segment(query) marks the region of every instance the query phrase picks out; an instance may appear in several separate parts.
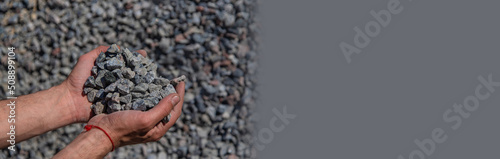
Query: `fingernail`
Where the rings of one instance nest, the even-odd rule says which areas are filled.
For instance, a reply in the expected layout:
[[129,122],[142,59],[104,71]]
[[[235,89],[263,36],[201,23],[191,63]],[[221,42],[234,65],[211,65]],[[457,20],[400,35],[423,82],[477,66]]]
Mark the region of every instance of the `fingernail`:
[[176,103],[179,103],[179,99],[180,100],[178,96],[177,95],[173,97],[171,101],[172,101],[172,105],[174,106],[178,104]]

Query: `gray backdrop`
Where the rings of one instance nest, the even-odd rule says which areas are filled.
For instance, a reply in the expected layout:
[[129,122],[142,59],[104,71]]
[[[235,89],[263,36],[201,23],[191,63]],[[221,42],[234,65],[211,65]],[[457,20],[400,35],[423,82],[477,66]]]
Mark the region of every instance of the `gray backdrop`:
[[[403,7],[399,14],[392,14],[390,23],[385,27],[381,27],[378,35],[370,38],[370,43],[361,49],[361,53],[350,55],[352,61],[348,63],[339,45],[343,42],[354,46],[355,26],[365,31],[365,25],[377,20],[371,15],[370,11],[388,10],[388,3],[395,3],[390,0],[367,0],[361,1],[339,0],[332,1],[320,0],[269,0],[262,3],[261,7],[264,47],[260,57],[259,88],[259,126],[256,139],[257,143],[265,146],[259,153],[260,158],[364,158],[397,159],[401,155],[403,159],[414,158],[464,159],[477,158],[499,158],[500,142],[500,129],[498,124],[500,107],[500,86],[491,86],[498,91],[490,91],[478,78],[488,79],[488,75],[492,74],[492,81],[500,81],[500,57],[498,48],[500,44],[499,1],[439,0],[441,1],[401,0],[399,5]],[[283,123],[273,111],[274,108],[282,112],[285,105],[288,113],[296,116],[279,132],[271,130],[270,121],[275,124],[274,130],[278,130]],[[463,108],[471,117],[465,118],[452,110],[455,103],[463,105],[465,99],[472,111]],[[440,127],[447,139],[439,143],[432,139],[432,132]],[[428,154],[418,147],[414,140],[434,142],[434,148],[427,143]],[[478,99],[475,95],[479,84],[479,94],[490,94],[487,99]],[[450,121],[443,120],[443,115],[448,109],[454,112],[447,114]],[[459,118],[462,122],[456,130],[452,128]]]

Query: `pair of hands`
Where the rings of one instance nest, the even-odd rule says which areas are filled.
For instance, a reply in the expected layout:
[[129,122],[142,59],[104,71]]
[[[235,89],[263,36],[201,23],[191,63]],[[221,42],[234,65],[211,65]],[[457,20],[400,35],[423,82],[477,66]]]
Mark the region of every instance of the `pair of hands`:
[[[174,93],[162,99],[153,109],[144,112],[133,110],[122,111],[109,114],[104,114],[94,115],[90,108],[91,104],[83,93],[83,86],[88,77],[91,75],[91,70],[97,57],[101,52],[105,52],[110,46],[101,46],[83,55],[79,58],[77,63],[68,77],[60,86],[68,92],[64,98],[68,104],[73,108],[72,114],[74,122],[86,122],[90,125],[96,125],[106,130],[110,136],[114,143],[116,148],[121,146],[154,141],[158,141],[162,137],[181,115],[183,101],[185,90],[185,86],[184,82],[179,83],[176,87],[177,94]],[[159,121],[169,114],[171,114],[171,119],[167,124]],[[145,50],[139,50],[138,53],[146,56]]]

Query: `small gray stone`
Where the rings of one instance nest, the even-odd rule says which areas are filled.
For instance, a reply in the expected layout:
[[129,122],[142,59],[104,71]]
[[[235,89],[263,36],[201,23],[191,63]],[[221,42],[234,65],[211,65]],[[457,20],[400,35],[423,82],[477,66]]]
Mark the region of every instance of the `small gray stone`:
[[148,99],[145,99],[144,102],[145,107],[146,105],[147,110],[148,110],[154,107],[155,105],[152,103],[154,102]]
[[117,103],[110,103],[112,104],[108,103],[108,107],[110,108],[112,112],[114,112],[122,110],[121,104]]
[[118,82],[113,82],[115,83],[112,83],[106,87],[104,91],[107,92],[114,92],[115,91],[118,84],[116,83]]
[[148,89],[149,85],[146,83],[141,83],[137,85],[136,85],[132,91],[135,92],[145,93]]
[[117,45],[116,44],[112,44],[108,49],[107,52],[112,53],[119,53],[119,49]]
[[211,121],[215,121],[216,116],[216,112],[215,108],[210,106],[210,108],[209,106],[206,110],[206,112],[209,116],[211,120]]
[[205,39],[199,34],[193,34],[192,37],[195,42],[203,44],[201,43],[204,43]]
[[91,70],[91,74],[92,76],[96,76],[98,71],[98,66],[93,66]]
[[131,103],[132,99],[132,95],[128,94],[124,96],[121,96],[119,99],[121,103],[125,103],[126,104]]
[[134,103],[133,101],[132,108],[134,110],[139,110],[143,111],[147,109],[146,108],[145,101],[143,99],[140,99],[136,100]]
[[104,88],[103,78],[107,72],[106,70],[101,70],[103,71],[100,71],[95,79],[95,83],[98,89],[99,88]]
[[145,83],[146,81],[144,77],[140,75],[136,75],[133,80],[135,84]]
[[153,74],[149,72],[145,75],[145,79],[147,83],[152,83],[153,82],[155,78]]
[[124,77],[122,74],[122,73],[121,69],[116,69],[112,71],[113,75],[119,79],[123,79]]
[[203,137],[201,138],[205,138],[208,137],[209,131],[211,130],[200,127],[197,127],[196,129],[198,136]]
[[116,58],[111,58],[111,60],[106,61],[106,69],[110,70],[119,69],[124,66],[124,62],[120,60],[119,60]]
[[148,65],[146,69],[150,71],[149,72],[153,73],[153,74],[156,78],[157,75],[156,74],[158,66],[155,64],[152,64]]
[[174,85],[168,84],[170,85],[166,85],[168,86],[164,88],[164,91],[168,94],[166,95],[173,93],[177,93],[174,87],[172,86]]
[[113,73],[108,71],[108,72],[105,73],[103,77],[104,81],[105,84],[107,85],[115,82],[117,79],[113,74]]
[[84,94],[88,94],[91,90],[93,90],[95,89],[91,87],[88,87],[84,88],[83,92],[84,90]]
[[126,84],[129,88],[131,91],[135,86],[135,84],[131,81],[127,79],[124,80],[127,81],[122,84]]
[[129,94],[130,92],[130,90],[128,86],[124,84],[118,84],[117,87],[119,93],[122,94]]
[[157,158],[156,154],[149,154],[147,157],[147,159],[157,159]]
[[142,98],[146,96],[144,93],[133,92],[129,93],[131,94],[133,98]]
[[167,50],[170,46],[170,39],[166,38],[162,38],[158,45],[159,45],[159,48],[163,50]]
[[[101,52],[98,56],[96,60],[96,64],[98,63],[102,63],[105,64],[103,62],[105,61],[106,57],[105,53]],[[102,67],[102,68],[100,67],[101,69],[105,69]]]
[[151,64],[152,62],[152,61],[146,58],[140,58],[141,64],[144,64],[142,65],[147,66]]
[[157,159],[167,159],[167,154],[164,152],[159,152],[158,155]]
[[169,122],[171,118],[171,114],[169,114],[161,120],[163,121],[161,122],[168,123]]
[[176,85],[181,82],[186,80],[186,76],[182,75],[182,76],[175,78],[169,82],[172,83],[170,84]]
[[94,104],[91,106],[91,108],[96,115],[101,114],[102,114],[104,109],[104,105],[100,102],[98,102]]
[[135,74],[135,72],[131,69],[127,67],[123,67],[121,71],[123,76],[124,77],[128,79],[130,79],[134,78]]
[[133,69],[135,70],[133,71],[135,71],[137,75],[144,76],[147,74],[147,71],[145,67],[137,67]]
[[105,69],[105,63],[104,62],[100,62],[98,63],[97,64],[97,65],[99,69]]
[[142,56],[142,55],[130,53],[130,50],[129,52],[127,48],[124,53],[125,53],[127,60],[127,65],[129,66],[133,66],[140,63],[141,61],[141,57],[138,56]]
[[149,92],[152,92],[157,91],[162,89],[162,86],[160,85],[158,85],[151,83],[150,82],[149,86],[148,90],[149,88]]
[[166,85],[170,83],[170,81],[168,79],[159,77],[157,78],[155,78],[153,83],[157,85]]
[[107,101],[111,100],[111,99],[113,95],[113,93],[107,93],[105,97],[105,100],[109,100]]
[[235,16],[231,14],[226,13],[224,14],[224,18],[225,22],[224,20],[226,26],[232,26],[234,24],[235,20]]
[[[118,103],[120,102],[120,96],[118,92],[114,92],[116,93],[112,93],[111,98],[110,97],[109,102]],[[109,94],[111,94],[110,92]]]
[[92,89],[87,95],[87,97],[88,101],[93,103],[93,102],[97,99],[95,98],[98,91],[94,89]]
[[161,88],[160,90],[156,90],[150,91],[148,95],[150,99],[151,98],[161,99],[160,94]]
[[123,106],[123,110],[131,110],[132,109],[131,106],[132,108],[132,103],[128,103]]
[[99,89],[97,93],[96,94],[96,99],[97,97],[99,101],[100,98],[101,100],[105,98],[105,96],[104,91],[105,93],[104,89]]
[[153,105],[157,105],[161,99],[162,98],[157,98],[157,96],[151,94],[159,94],[158,91],[154,91],[156,92],[150,93],[151,98],[150,96],[149,101],[150,99],[153,103]]
[[133,60],[134,56],[132,52],[131,53],[128,49],[124,49],[123,51],[123,55],[127,64],[127,66],[131,67],[132,66],[134,65],[134,61]]

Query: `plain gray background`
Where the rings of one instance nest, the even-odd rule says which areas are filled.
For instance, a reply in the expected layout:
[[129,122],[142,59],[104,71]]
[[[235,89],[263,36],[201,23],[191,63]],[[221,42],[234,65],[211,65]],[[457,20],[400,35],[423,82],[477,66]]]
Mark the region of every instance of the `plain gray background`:
[[275,134],[273,139],[259,154],[260,158],[373,158],[396,159],[400,155],[407,159],[411,151],[418,149],[413,140],[430,138],[433,128],[442,127],[446,132],[448,138],[445,143],[437,145],[435,152],[429,158],[450,159],[499,158],[500,142],[499,114],[500,110],[500,91],[493,93],[489,99],[480,102],[480,106],[455,132],[450,129],[451,124],[443,121],[442,116],[446,109],[450,109],[454,103],[462,103],[465,97],[473,94],[476,86],[481,83],[476,78],[493,73],[493,81],[500,81],[500,60],[499,49],[500,43],[499,1],[442,0],[438,1],[412,0],[400,0],[404,9],[399,15],[393,15],[390,24],[380,32],[361,53],[352,56],[352,63],[348,64],[339,47],[340,42],[345,41],[353,46],[354,26],[364,28],[366,23],[375,19],[368,12],[387,9],[388,0],[367,0],[361,1],[339,0],[332,1],[320,0],[268,0],[261,3],[260,14],[263,25],[264,48],[260,56],[259,85],[259,98],[260,128],[268,127],[270,119],[274,116],[272,108],[280,110],[286,105],[289,113],[297,115],[283,131]]

